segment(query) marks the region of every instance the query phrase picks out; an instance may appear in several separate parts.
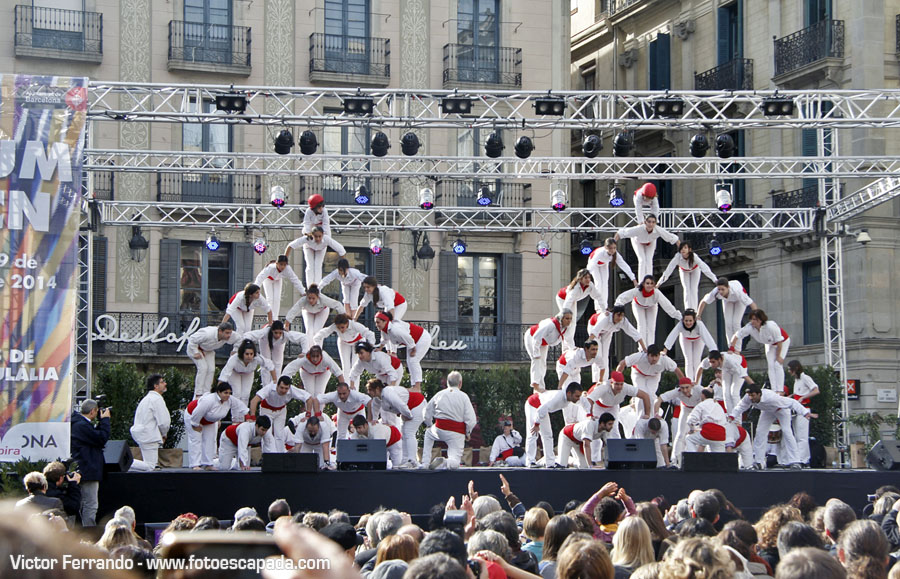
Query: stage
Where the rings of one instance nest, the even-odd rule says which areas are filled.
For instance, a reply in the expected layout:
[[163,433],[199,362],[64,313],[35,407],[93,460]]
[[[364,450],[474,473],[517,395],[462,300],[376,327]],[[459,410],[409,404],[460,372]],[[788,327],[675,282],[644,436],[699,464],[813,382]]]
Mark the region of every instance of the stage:
[[547,501],[560,511],[570,499],[586,500],[607,481],[616,481],[637,503],[662,494],[673,503],[695,489],[719,488],[754,522],[768,506],[788,500],[795,492],[805,490],[822,506],[829,497],[841,498],[859,513],[867,502],[866,495],[883,485],[900,483],[898,473],[867,470],[813,470],[793,471],[780,469],[726,473],[667,470],[586,470],[506,469],[481,467],[447,471],[409,470],[356,472],[285,473],[263,473],[256,468],[251,471],[195,471],[187,469],[173,469],[142,473],[110,473],[100,486],[100,519],[111,515],[116,508],[126,504],[134,507],[139,523],[166,522],[186,511],[230,520],[237,508],[252,505],[263,518],[270,502],[278,498],[286,498],[293,509],[326,512],[337,507],[355,517],[383,506],[409,512],[420,525],[432,505],[445,502],[450,495],[460,496],[466,492],[468,481],[473,480],[480,494],[493,494],[501,500],[499,474],[505,475],[513,491],[528,508],[541,499]]

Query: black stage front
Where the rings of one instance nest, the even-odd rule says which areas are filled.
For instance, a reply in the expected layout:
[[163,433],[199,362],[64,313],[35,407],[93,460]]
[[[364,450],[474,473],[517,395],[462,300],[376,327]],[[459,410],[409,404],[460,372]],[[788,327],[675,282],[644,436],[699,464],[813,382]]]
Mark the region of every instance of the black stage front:
[[165,470],[146,473],[110,473],[100,487],[100,515],[109,517],[115,509],[126,504],[134,508],[139,522],[165,522],[187,511],[229,520],[241,506],[253,506],[264,518],[269,503],[276,498],[286,498],[295,511],[303,510],[327,512],[336,507],[355,517],[383,506],[418,515],[425,515],[434,504],[445,502],[450,495],[460,496],[466,492],[468,480],[473,480],[480,494],[493,494],[501,499],[499,473],[505,474],[514,493],[529,507],[540,500],[549,501],[558,511],[571,499],[586,500],[607,481],[616,481],[637,502],[663,494],[671,501],[685,497],[694,489],[719,488],[754,522],[767,506],[788,500],[795,492],[806,490],[821,505],[831,497],[841,498],[859,512],[866,503],[866,495],[882,485],[900,485],[900,473],[859,470],[750,471],[733,473],[698,472],[694,473],[666,470],[626,471],[465,468],[457,471],[388,471],[297,473],[263,473],[256,469],[252,471],[201,472],[184,469]]

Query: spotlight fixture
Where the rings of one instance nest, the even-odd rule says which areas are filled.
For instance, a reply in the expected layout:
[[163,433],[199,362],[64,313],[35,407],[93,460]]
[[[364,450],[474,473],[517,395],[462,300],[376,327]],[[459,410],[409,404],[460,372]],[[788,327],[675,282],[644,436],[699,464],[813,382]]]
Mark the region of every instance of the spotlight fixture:
[[624,194],[621,188],[618,184],[613,184],[609,190],[609,202],[610,206],[615,207],[620,207],[624,205],[625,201]]
[[215,98],[216,110],[232,113],[244,113],[247,106],[247,100],[246,95],[238,93],[227,93],[218,95]]
[[425,187],[419,190],[419,207],[426,210],[430,210],[434,208],[434,193],[432,189]]
[[488,137],[485,144],[485,153],[488,158],[496,158],[500,157],[504,148],[505,148],[501,137],[498,132],[492,132]]
[[723,133],[716,136],[715,147],[716,155],[720,158],[726,159],[732,157],[735,152],[735,145],[732,137],[728,133]]
[[592,243],[590,239],[586,238],[580,242],[579,251],[581,255],[587,256],[591,254],[594,248]]
[[295,143],[293,135],[290,130],[284,129],[279,132],[274,141],[274,150],[276,154],[283,155],[289,154]]
[[462,238],[458,238],[457,240],[453,242],[452,246],[452,250],[454,254],[460,255],[464,254],[467,250],[467,246],[465,242]]
[[205,244],[206,248],[210,251],[217,251],[220,247],[220,242],[216,234],[214,228],[208,235],[206,239]]
[[383,247],[383,243],[381,239],[376,237],[370,240],[369,246],[371,253],[377,256],[381,254]]
[[480,206],[486,207],[492,205],[492,196],[491,189],[486,184],[480,187],[476,200],[476,203]]
[[141,226],[132,226],[132,237],[129,241],[129,249],[132,260],[139,263],[143,261],[149,248],[149,241],[142,235]]
[[464,97],[446,97],[441,100],[441,109],[444,114],[470,114],[472,107],[472,100]]
[[779,96],[777,93],[773,96],[763,98],[761,108],[764,116],[789,116],[793,115],[795,106],[794,100],[789,97]]
[[343,100],[343,109],[346,114],[359,115],[372,115],[374,108],[374,102],[373,97],[360,96],[348,97]]
[[270,199],[271,205],[275,207],[280,208],[284,206],[286,202],[286,196],[285,191],[283,187],[279,185],[275,185],[270,188]]
[[534,149],[533,140],[527,136],[521,136],[516,142],[514,148],[516,156],[521,159],[527,159]]
[[413,156],[417,154],[421,146],[418,136],[413,132],[408,132],[401,138],[401,150],[404,155],[409,156]]
[[379,130],[372,138],[371,143],[371,151],[374,156],[379,157],[383,157],[387,155],[388,150],[390,147],[390,142],[388,136]]
[[371,197],[368,189],[365,184],[360,184],[356,189],[354,198],[357,205],[368,205],[371,201]]
[[683,99],[676,97],[668,97],[655,98],[652,103],[655,116],[663,118],[671,118],[681,116],[684,110],[684,103]]
[[729,211],[732,207],[733,195],[733,185],[730,183],[717,183],[715,187],[715,199],[716,205],[720,211],[725,212]]
[[261,255],[261,254],[265,253],[268,248],[266,237],[260,236],[254,240],[253,248],[256,253]]
[[627,132],[624,131],[619,133],[614,137],[613,146],[613,155],[616,157],[626,157],[630,155],[634,145],[631,135]]
[[551,194],[550,201],[551,199],[551,208],[558,212],[564,211],[567,207],[567,197],[566,192],[561,189],[555,189]]
[[537,254],[542,258],[547,257],[550,253],[550,249],[551,251],[550,245],[547,241],[542,239],[537,243],[536,250]]
[[709,254],[713,256],[721,255],[722,249],[719,243],[715,237],[712,237],[709,243]]
[[566,102],[564,98],[558,97],[547,97],[537,98],[534,102],[535,111],[537,115],[546,116],[544,115],[562,116],[565,114],[566,106]]
[[582,146],[582,150],[585,157],[590,158],[595,158],[602,149],[602,140],[600,136],[595,134],[592,134],[585,137]]
[[301,135],[299,141],[299,146],[302,154],[307,155],[311,155],[316,153],[318,145],[318,141],[315,133],[310,130],[306,130]]
[[696,158],[701,158],[705,156],[709,148],[709,143],[707,137],[702,133],[697,133],[690,139],[690,154]]

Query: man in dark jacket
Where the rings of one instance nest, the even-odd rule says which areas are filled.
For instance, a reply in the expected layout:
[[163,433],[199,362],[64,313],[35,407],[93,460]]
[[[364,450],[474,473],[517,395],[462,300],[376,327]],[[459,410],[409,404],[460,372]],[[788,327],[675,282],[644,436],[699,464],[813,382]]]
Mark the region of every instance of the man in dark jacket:
[[57,509],[61,510],[63,505],[59,498],[52,498],[45,495],[48,485],[47,481],[43,474],[39,472],[30,472],[24,478],[24,484],[29,496],[17,502],[15,506],[16,509],[30,507],[42,511],[50,509]]
[[62,502],[66,513],[70,518],[79,516],[81,508],[81,490],[80,485],[81,475],[76,472],[69,474],[64,463],[55,460],[44,467],[43,473],[48,482],[48,489],[45,494],[49,497],[59,498]]
[[[103,449],[110,436],[110,410],[105,408],[101,413],[95,400],[85,400],[81,405],[80,412],[73,412],[71,419],[71,456],[77,462],[81,478],[81,520],[84,527],[96,526],[96,515],[99,504],[98,499],[99,483],[102,479],[104,463]],[[99,416],[98,424],[94,427],[93,420]]]

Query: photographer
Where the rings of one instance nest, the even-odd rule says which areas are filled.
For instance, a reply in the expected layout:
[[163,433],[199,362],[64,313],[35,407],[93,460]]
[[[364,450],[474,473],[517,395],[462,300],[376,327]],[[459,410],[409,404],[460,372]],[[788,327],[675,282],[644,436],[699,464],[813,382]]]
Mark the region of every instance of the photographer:
[[80,485],[81,475],[77,472],[67,473],[66,467],[62,462],[54,461],[44,467],[43,473],[49,483],[46,496],[61,499],[66,513],[69,517],[77,517],[80,511],[81,499],[81,489]]
[[[110,436],[110,409],[106,408],[101,411],[96,400],[85,400],[81,405],[80,411],[73,412],[71,419],[71,457],[78,462],[82,478],[81,487],[82,498],[81,509],[81,520],[84,527],[96,526],[95,519],[99,504],[98,499],[99,484],[102,479],[104,463],[103,449]],[[99,418],[98,423],[94,427],[93,420]]]

